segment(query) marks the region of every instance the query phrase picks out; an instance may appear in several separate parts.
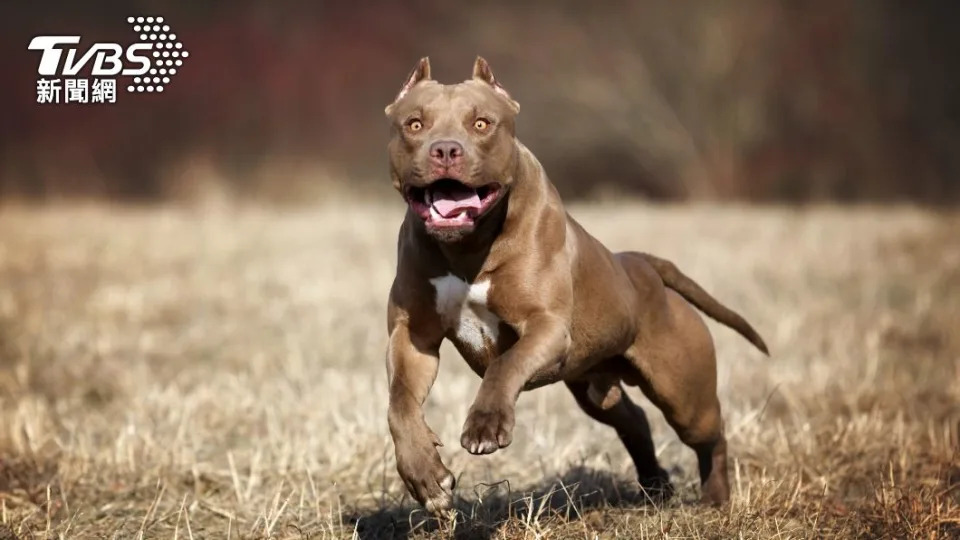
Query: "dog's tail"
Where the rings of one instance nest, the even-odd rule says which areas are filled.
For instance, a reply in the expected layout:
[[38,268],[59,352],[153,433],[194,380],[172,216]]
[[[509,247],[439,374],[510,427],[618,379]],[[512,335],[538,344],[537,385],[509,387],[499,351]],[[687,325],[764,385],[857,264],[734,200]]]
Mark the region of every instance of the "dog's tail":
[[715,320],[733,329],[766,355],[770,355],[767,346],[762,338],[756,331],[742,316],[720,303],[695,282],[684,274],[671,262],[646,253],[638,254],[654,268],[661,278],[666,286],[680,294],[684,298],[704,313]]

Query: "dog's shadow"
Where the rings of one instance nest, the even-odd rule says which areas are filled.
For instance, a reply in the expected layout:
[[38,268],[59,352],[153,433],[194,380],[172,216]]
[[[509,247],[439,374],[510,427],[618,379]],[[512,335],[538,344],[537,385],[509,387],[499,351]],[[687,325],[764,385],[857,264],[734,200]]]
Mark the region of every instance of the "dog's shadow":
[[497,535],[500,528],[513,519],[526,520],[560,516],[566,521],[581,519],[583,513],[593,509],[615,507],[636,507],[655,503],[643,491],[635,480],[608,472],[577,466],[560,476],[551,477],[537,484],[512,489],[507,481],[496,484],[481,484],[472,488],[458,488],[458,496],[455,502],[457,512],[453,517],[434,518],[413,501],[402,505],[384,506],[375,510],[345,515],[345,520],[360,539],[405,538],[411,535],[440,531],[453,538],[485,540]]

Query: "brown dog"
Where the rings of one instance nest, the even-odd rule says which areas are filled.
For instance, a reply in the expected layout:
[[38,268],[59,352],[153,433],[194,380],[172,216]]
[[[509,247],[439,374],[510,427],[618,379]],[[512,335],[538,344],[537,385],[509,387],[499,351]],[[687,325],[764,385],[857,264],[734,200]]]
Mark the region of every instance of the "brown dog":
[[429,59],[422,58],[386,112],[394,127],[389,149],[392,182],[410,206],[399,233],[398,265],[388,304],[389,425],[395,445],[398,472],[411,494],[431,512],[449,508],[455,481],[434,447],[441,443],[425,422],[421,408],[437,375],[441,340],[449,339],[483,381],[463,427],[461,445],[473,454],[487,454],[511,444],[515,403],[521,391],[564,380],[580,407],[591,417],[615,429],[635,463],[641,485],[650,492],[670,493],[670,480],[658,464],[645,413],[622,391],[621,383],[637,386],[660,408],[681,439],[697,453],[704,502],[719,504],[729,500],[725,441],[717,393],[714,345],[707,328],[693,306],[733,329],[766,353],[762,339],[743,318],[726,308],[668,262],[643,253],[611,253],[565,212],[561,200],[535,156],[515,138],[515,119],[520,106],[500,87],[484,59],[476,59],[472,79],[452,86],[431,81]]

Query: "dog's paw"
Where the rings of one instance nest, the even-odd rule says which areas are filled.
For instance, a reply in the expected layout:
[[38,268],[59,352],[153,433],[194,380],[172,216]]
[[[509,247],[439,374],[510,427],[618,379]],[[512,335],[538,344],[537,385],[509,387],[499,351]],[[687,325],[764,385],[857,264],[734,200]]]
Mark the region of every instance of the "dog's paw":
[[435,450],[416,456],[408,456],[401,459],[398,454],[398,471],[409,493],[431,513],[440,513],[451,508],[453,503],[453,492],[456,482],[454,476],[443,464]]
[[708,506],[721,507],[729,502],[729,487],[725,479],[713,477],[701,486],[701,503]]
[[440,491],[426,497],[423,504],[427,511],[435,514],[439,514],[450,509],[453,503],[453,492],[456,482],[454,476],[448,470],[440,481],[435,483],[440,487]]
[[647,501],[657,504],[663,503],[673,497],[675,490],[669,478],[668,473],[658,466],[656,472],[644,475],[642,474],[638,476],[638,481],[640,486]]
[[468,415],[461,438],[461,445],[469,452],[476,455],[492,453],[498,449],[507,447],[512,441],[512,432],[514,425],[514,414],[512,408],[486,409],[478,408],[472,410]]

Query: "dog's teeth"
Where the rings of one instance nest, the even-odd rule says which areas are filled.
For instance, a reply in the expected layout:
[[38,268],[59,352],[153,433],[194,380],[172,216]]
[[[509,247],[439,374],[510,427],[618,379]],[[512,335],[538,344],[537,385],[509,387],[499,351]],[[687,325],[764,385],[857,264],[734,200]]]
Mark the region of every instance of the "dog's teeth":
[[437,211],[431,204],[429,211],[430,211],[430,217],[433,219],[441,219],[441,215]]
[[432,196],[428,188],[425,192],[424,196],[425,198],[425,202],[428,206],[432,206]]

